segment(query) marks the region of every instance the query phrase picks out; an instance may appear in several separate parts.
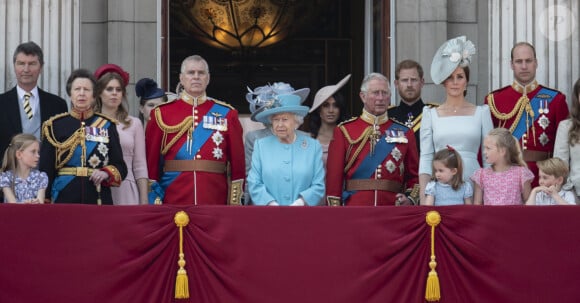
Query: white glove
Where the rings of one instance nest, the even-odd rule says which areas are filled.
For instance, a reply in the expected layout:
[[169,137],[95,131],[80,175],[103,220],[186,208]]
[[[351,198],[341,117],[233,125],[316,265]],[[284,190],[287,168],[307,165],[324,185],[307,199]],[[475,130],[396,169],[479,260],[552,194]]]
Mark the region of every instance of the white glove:
[[306,203],[305,202],[303,198],[298,198],[298,199],[294,201],[294,202],[289,205],[291,206],[305,206]]
[[267,206],[279,206],[279,205],[276,201],[272,201],[268,203]]

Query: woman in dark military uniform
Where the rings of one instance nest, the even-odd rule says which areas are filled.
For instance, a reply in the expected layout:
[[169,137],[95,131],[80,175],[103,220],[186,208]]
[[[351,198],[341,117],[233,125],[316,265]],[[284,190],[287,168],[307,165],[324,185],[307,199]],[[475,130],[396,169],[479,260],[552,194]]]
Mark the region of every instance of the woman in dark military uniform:
[[43,123],[40,170],[46,172],[49,178],[49,187],[51,191],[51,201],[57,203],[113,204],[110,187],[119,185],[128,172],[123,159],[120,143],[114,120],[93,111],[95,100],[95,89],[96,81],[93,74],[86,70],[80,69],[72,72],[66,84],[67,92],[71,99],[71,111],[55,116]]

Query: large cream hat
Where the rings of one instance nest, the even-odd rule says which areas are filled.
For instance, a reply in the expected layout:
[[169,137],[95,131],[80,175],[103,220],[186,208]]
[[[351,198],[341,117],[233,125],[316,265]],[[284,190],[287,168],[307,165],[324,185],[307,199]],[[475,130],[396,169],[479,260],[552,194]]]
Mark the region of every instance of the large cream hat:
[[471,41],[467,40],[465,36],[460,36],[446,41],[438,50],[434,56],[431,67],[431,78],[435,84],[439,84],[445,81],[453,72],[459,66],[466,67],[471,61],[473,56],[476,52],[475,46]]
[[351,76],[351,74],[349,74],[346,76],[339,82],[335,85],[331,85],[323,87],[324,88],[319,89],[315,96],[312,107],[311,107],[309,112],[312,112],[316,110],[325,101],[334,94],[347,83]]

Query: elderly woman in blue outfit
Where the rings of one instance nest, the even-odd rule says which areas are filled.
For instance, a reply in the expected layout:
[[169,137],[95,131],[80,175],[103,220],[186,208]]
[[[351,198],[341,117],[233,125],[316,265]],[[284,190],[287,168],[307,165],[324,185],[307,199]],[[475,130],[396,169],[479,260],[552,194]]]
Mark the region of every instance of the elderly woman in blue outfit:
[[287,206],[301,206],[308,205],[313,206],[319,204],[325,192],[324,177],[324,169],[322,159],[322,149],[320,143],[307,135],[296,132],[297,127],[303,122],[303,117],[308,113],[309,107],[300,105],[301,97],[293,94],[278,95],[275,101],[264,110],[256,115],[256,120],[263,123],[271,123],[273,135],[265,137],[257,140],[254,145],[251,168],[247,178],[248,188],[254,205]]

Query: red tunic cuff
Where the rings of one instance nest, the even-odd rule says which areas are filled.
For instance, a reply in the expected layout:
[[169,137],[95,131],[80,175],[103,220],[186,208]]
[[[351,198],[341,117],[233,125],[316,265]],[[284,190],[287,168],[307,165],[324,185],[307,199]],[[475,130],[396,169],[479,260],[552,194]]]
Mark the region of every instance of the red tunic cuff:
[[121,175],[119,171],[115,166],[109,165],[102,168],[100,169],[103,171],[107,173],[109,177],[107,181],[103,182],[103,185],[106,186],[113,187],[117,187],[121,185],[122,179]]

